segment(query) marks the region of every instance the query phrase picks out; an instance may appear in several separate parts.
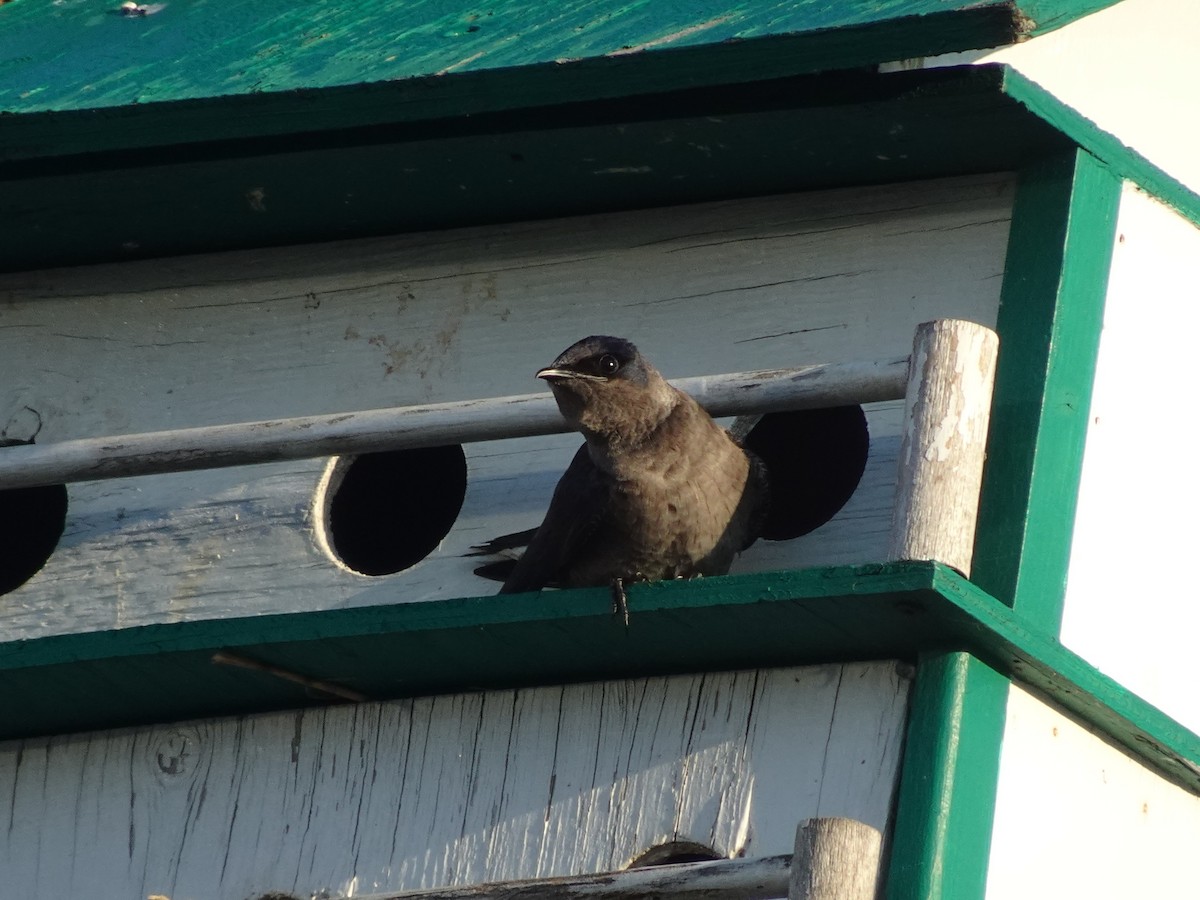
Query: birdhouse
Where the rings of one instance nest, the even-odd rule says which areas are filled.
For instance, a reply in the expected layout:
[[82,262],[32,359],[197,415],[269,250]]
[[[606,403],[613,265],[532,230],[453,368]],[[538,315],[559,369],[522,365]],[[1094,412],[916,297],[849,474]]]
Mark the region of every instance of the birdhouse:
[[[1197,477],[1146,452],[1186,441],[1175,390],[1190,356],[1200,196],[1087,117],[1058,77],[1151,0],[900,0],[887,4],[630,6],[595,0],[555,9],[523,0],[470,8],[430,2],[344,6],[0,1],[0,534],[0,794],[11,802],[0,867],[15,896],[299,898],[641,896],[948,898],[1190,896],[1187,850],[1200,839],[1200,710],[1186,685],[1190,615],[1158,560],[1191,536],[1166,513],[1200,493]],[[723,452],[761,474],[766,497],[729,567],[497,592],[583,442],[537,374],[590,334],[628,340],[643,386],[656,370],[730,430],[709,448],[691,431],[660,453],[662,507],[676,513],[681,453],[704,461],[721,489]],[[565,490],[544,535],[595,520],[598,494]],[[1059,67],[1035,81],[1020,69],[1037,47]]]

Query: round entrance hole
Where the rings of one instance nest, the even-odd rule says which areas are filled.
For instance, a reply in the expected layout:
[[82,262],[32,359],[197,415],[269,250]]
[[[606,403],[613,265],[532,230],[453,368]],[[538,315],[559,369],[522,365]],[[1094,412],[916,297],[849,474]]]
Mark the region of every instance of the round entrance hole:
[[771,502],[763,537],[772,541],[788,540],[809,533],[831,519],[853,495],[865,471],[870,442],[866,416],[861,406],[852,405],[829,408],[765,414],[742,441],[745,447],[759,456],[768,470]]
[[[44,567],[55,549],[64,531],[68,501],[66,485],[61,484],[0,490],[0,594],[5,594],[18,588]],[[28,442],[0,441],[0,447]]]
[[378,576],[404,571],[429,555],[449,532],[459,513],[466,493],[467,465],[461,445],[448,446],[337,457],[329,465],[317,503],[318,526],[331,553],[348,568],[363,575]]

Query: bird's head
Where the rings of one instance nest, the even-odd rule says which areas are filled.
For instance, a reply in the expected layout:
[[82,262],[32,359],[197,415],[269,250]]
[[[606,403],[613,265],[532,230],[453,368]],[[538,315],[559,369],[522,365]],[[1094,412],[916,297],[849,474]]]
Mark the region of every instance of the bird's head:
[[538,371],[536,377],[547,380],[564,417],[586,436],[610,440],[617,437],[629,440],[654,427],[669,413],[675,402],[674,391],[628,340],[607,336],[590,336],[575,343],[556,358],[549,366]]

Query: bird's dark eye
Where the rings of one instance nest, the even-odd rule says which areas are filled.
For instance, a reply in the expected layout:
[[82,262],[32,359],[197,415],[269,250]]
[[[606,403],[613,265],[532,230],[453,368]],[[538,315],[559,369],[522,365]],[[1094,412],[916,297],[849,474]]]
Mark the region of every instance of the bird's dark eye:
[[606,354],[598,360],[598,368],[601,374],[608,376],[615,374],[621,366],[616,357],[610,354]]

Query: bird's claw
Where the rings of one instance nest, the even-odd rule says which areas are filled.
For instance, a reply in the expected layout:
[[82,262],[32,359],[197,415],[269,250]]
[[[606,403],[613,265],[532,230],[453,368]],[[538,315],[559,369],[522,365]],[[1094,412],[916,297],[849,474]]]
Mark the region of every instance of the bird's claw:
[[613,580],[611,587],[612,595],[612,613],[614,617],[620,616],[625,627],[628,628],[630,619],[629,615],[628,600],[624,585],[624,581],[620,576]]

